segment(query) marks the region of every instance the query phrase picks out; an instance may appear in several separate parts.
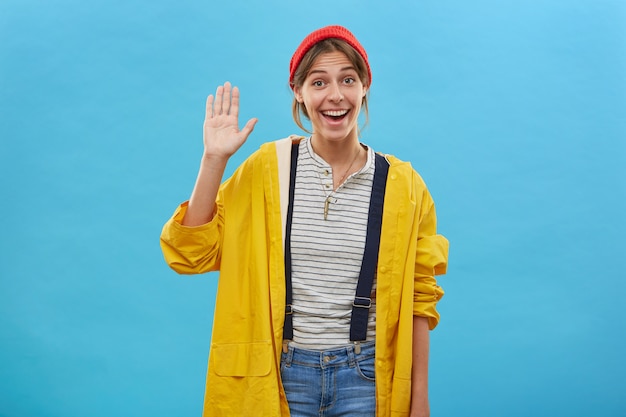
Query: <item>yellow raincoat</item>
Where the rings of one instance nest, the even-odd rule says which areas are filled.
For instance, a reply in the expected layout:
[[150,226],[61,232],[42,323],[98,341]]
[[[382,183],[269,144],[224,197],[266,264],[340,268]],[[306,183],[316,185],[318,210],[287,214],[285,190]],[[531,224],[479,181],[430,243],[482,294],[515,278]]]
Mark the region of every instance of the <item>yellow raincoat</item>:
[[[204,405],[204,417],[266,417],[290,416],[280,377],[280,365],[285,307],[285,287],[283,246],[288,192],[291,143],[301,138],[292,136],[285,139],[265,144],[245,161],[221,187],[217,199],[216,215],[209,223],[194,228],[181,225],[188,203],[183,203],[162,229],[161,244],[165,258],[170,267],[182,274],[194,274],[220,270]],[[447,271],[448,241],[436,232],[436,215],[433,201],[423,181],[407,162],[388,155],[390,165],[386,188],[379,257],[377,269],[376,376],[377,417],[408,416],[411,395],[412,329],[414,315],[427,317],[432,330],[440,318],[434,306],[443,294],[434,277]]]

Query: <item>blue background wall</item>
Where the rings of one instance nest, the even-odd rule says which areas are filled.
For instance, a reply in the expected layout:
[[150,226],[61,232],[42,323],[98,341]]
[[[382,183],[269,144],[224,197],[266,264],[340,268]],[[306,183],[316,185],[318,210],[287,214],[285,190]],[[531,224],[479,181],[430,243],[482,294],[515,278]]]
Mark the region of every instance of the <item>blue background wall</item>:
[[449,274],[439,280],[447,292],[440,305],[442,323],[432,334],[431,398],[432,416],[625,416],[625,247],[626,221],[626,3],[621,0],[464,0],[357,2],[146,0],[1,0],[0,5],[0,228],[0,417],[198,416],[201,410],[217,275],[179,277],[164,265],[157,241],[163,223],[191,191],[201,154],[204,101],[219,83],[230,80],[242,89],[242,119],[260,118],[255,132],[229,165],[229,172],[263,142],[298,132],[291,119],[287,63],[300,40],[313,29],[336,22],[348,26],[366,46],[372,64],[371,120],[362,140],[377,149],[411,161],[426,180],[438,206],[440,231],[451,240]]

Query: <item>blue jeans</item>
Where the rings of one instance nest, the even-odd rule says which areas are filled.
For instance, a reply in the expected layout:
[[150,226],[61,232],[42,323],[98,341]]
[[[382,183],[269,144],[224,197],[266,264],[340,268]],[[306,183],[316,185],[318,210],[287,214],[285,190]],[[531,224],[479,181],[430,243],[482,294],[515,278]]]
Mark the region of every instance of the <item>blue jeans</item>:
[[356,354],[353,345],[325,351],[314,351],[296,348],[290,346],[287,353],[282,352],[281,363],[281,377],[292,417],[358,417],[375,416],[375,342],[361,343],[361,352]]

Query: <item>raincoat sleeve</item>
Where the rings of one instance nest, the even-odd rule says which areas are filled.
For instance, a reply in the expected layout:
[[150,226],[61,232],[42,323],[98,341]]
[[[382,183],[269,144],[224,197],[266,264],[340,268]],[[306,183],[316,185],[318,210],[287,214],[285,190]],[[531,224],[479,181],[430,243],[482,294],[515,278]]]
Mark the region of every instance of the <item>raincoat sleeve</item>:
[[[242,218],[249,205],[251,190],[258,189],[260,183],[253,180],[259,176],[254,175],[254,165],[258,165],[262,155],[261,151],[256,151],[235,169],[231,177],[227,179],[221,184],[217,194],[213,219],[204,225],[190,227],[182,225],[182,221],[188,209],[188,202],[182,203],[163,227],[160,240],[163,254],[167,263],[172,269],[181,274],[197,274],[220,270],[225,239],[227,210],[232,218]],[[247,224],[239,223],[240,228],[246,229]],[[230,241],[233,241],[233,230],[231,225]]]
[[433,199],[425,186],[421,198],[421,205],[419,209],[419,218],[417,246],[415,263],[414,284],[414,298],[413,315],[428,318],[430,330],[434,329],[439,321],[439,314],[436,309],[436,304],[442,297],[444,293],[434,276],[445,274],[447,266],[449,241],[443,236],[436,233],[436,213]]
[[196,274],[219,270],[220,264],[220,244],[223,219],[219,195],[216,204],[216,213],[211,221],[203,225],[191,227],[182,225],[182,220],[185,215],[189,202],[182,203],[177,209],[174,214],[163,227],[160,239],[161,248],[166,262],[172,269],[181,274]]

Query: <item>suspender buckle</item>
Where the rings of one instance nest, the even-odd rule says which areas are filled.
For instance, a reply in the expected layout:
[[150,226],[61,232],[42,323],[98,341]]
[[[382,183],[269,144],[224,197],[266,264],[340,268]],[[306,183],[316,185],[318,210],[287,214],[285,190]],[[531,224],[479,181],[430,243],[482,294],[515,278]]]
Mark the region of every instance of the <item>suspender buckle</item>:
[[361,352],[361,345],[359,341],[355,341],[354,344],[354,351],[356,355],[359,355]]
[[294,314],[293,313],[293,311],[292,306],[293,305],[289,304],[285,306],[285,314],[288,315]]
[[353,302],[353,307],[365,308],[368,309],[371,307],[371,298],[365,297],[360,297],[356,296]]

